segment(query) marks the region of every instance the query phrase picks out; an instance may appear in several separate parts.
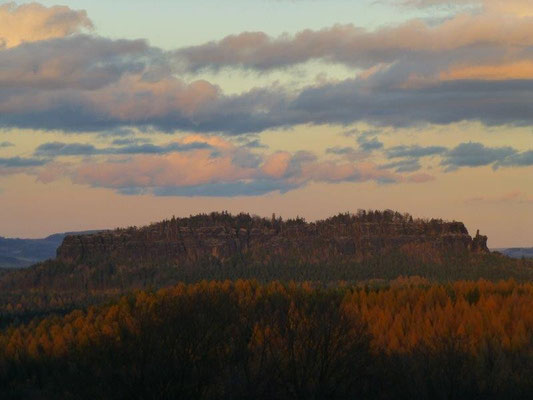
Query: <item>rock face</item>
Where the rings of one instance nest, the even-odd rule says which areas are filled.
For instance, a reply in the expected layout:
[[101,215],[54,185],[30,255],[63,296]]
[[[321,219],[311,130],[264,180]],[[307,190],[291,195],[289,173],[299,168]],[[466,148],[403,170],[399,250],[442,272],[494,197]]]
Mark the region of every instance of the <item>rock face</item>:
[[476,235],[473,239],[471,244],[470,249],[475,252],[488,252],[487,242],[488,238],[487,236],[481,235],[480,234],[478,229]]
[[302,260],[307,262],[322,261],[336,257],[351,260],[361,260],[393,251],[438,255],[447,252],[485,252],[487,238],[478,234],[473,240],[463,223],[438,220],[413,220],[411,216],[390,211],[380,212],[360,212],[356,215],[342,214],[325,220],[309,223],[301,219],[283,221],[274,217],[270,220],[243,214],[233,216],[226,213],[217,213],[167,220],[141,228],[132,228],[101,232],[96,234],[67,236],[57,251],[57,257],[64,262],[112,261],[122,263],[168,263],[177,265],[197,262],[201,260],[224,261],[233,257],[244,257],[264,263],[277,257]]

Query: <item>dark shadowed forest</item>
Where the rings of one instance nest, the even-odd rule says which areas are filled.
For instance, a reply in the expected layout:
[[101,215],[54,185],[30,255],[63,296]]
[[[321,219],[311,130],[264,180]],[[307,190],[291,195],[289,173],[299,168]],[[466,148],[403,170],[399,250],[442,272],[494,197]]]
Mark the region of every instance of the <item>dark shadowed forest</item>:
[[209,399],[231,398],[236,399],[509,399],[531,398],[533,365],[533,285],[508,281],[492,283],[487,281],[432,284],[421,278],[397,279],[384,287],[341,285],[328,288],[308,283],[277,283],[261,284],[256,281],[203,282],[190,285],[182,284],[157,291],[137,291],[109,304],[72,312],[64,316],[53,316],[5,329],[0,336],[0,390],[3,398],[172,399],[180,398]]

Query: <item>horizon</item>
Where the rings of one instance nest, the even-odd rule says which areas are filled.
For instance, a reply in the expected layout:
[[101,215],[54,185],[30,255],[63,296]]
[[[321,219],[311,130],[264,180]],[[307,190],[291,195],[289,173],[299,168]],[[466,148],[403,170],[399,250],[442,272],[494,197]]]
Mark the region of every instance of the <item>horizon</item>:
[[533,246],[533,6],[529,0],[362,0],[312,0],[160,1],[157,6],[141,0],[108,2],[83,0],[0,3],[0,235],[7,238],[42,238],[56,233],[144,225],[175,215],[181,217],[216,210],[251,213],[268,218],[273,212],[285,219],[300,216],[310,222],[357,209],[392,209],[419,218],[439,218],[463,222],[471,235],[477,231],[488,236],[490,249]]

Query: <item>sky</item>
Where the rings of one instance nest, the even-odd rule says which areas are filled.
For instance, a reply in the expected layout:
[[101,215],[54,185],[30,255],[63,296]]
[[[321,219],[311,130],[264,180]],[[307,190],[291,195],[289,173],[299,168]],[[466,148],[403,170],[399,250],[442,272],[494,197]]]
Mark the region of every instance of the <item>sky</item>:
[[75,0],[67,2],[0,2],[0,237],[41,237],[58,232],[142,225],[170,217],[213,211],[248,212],[263,216],[302,217],[313,220],[360,209],[393,209],[420,217],[463,221],[471,233],[487,234],[490,248],[533,246],[533,5],[530,0],[276,0],[124,1]]

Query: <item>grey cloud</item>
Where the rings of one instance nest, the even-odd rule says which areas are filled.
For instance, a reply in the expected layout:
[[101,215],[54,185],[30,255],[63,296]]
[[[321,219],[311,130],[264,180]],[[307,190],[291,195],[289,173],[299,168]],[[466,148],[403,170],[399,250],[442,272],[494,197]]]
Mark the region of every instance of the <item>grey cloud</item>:
[[42,166],[49,161],[37,158],[25,158],[16,156],[18,157],[0,158],[0,167],[11,168],[20,168],[33,167]]
[[383,148],[383,143],[379,141],[377,137],[373,136],[371,137],[369,133],[366,133],[361,135],[357,138],[357,142],[359,145],[360,149],[361,149],[366,152],[371,152]]
[[260,148],[264,148],[262,149],[268,148],[268,146],[264,144],[258,139],[254,139],[250,140],[245,140],[242,144],[243,147],[251,148],[255,148],[259,149]]
[[85,35],[76,35],[71,37],[50,39],[37,42],[24,43],[16,47],[0,50],[0,87],[4,90],[21,91],[25,89],[57,90],[69,88],[73,89],[92,90],[98,89],[117,81],[124,75],[130,73],[143,73],[165,62],[162,51],[148,46],[144,40],[113,40],[100,37]]
[[533,166],[533,150],[529,150],[521,153],[513,154],[496,163],[495,166],[497,168],[501,166],[516,167],[522,167]]
[[415,145],[411,146],[397,146],[390,148],[386,150],[386,154],[388,158],[403,158],[407,157],[418,158],[442,154],[447,151],[447,147],[437,146],[428,146],[426,147]]
[[73,143],[49,142],[38,146],[34,153],[35,155],[52,157],[59,156],[89,155],[97,154],[97,149],[93,145],[87,144]]
[[150,143],[150,142],[147,138],[129,137],[131,138],[126,138],[114,139],[112,142],[113,145],[122,146],[129,145],[133,145]]
[[510,147],[494,147],[496,148],[486,147],[480,143],[463,143],[452,149],[447,152],[441,164],[448,167],[447,170],[453,170],[462,167],[474,167],[485,166],[500,162],[504,162],[509,157],[517,154],[517,150]]
[[260,164],[261,164],[263,160],[260,156],[250,152],[245,149],[247,148],[240,148],[235,151],[235,153],[232,158],[232,162],[237,166],[243,168],[258,168]]
[[491,165],[495,169],[502,167],[525,167],[533,165],[533,150],[521,152],[511,147],[488,147],[480,143],[469,142],[467,143],[462,143],[451,149],[439,146],[397,146],[385,150],[385,154],[389,159],[404,158],[401,160],[382,165],[381,168],[388,169],[394,169],[398,172],[406,172],[420,170],[419,160],[424,157],[437,155],[442,157],[440,165],[446,167],[445,171],[452,171],[464,167],[479,167]]
[[134,144],[126,146],[117,147],[97,148],[90,144],[70,143],[54,142],[50,142],[38,146],[34,153],[37,156],[57,157],[60,156],[79,156],[102,155],[123,155],[146,154],[165,154],[173,152],[181,152],[195,150],[212,148],[209,144],[202,142],[193,142],[184,144],[176,143],[171,143],[166,145],[142,144]]
[[445,124],[467,120],[477,120],[489,125],[501,125],[505,124],[526,125],[533,123],[533,103],[529,100],[533,94],[533,80],[491,81],[451,81],[420,88],[367,87],[366,82],[355,79],[314,88],[305,89],[289,104],[289,115],[294,121],[318,124],[348,124],[362,120],[380,125],[401,126],[416,126],[424,123]]
[[[295,93],[289,89],[277,86],[251,90],[237,95],[224,95],[217,86],[204,81],[188,83],[175,77],[174,57],[188,57],[188,48],[173,54],[149,46],[145,41],[113,40],[85,35],[77,35],[22,44],[13,48],[0,50],[0,127],[72,131],[122,132],[125,128],[156,129],[168,132],[180,130],[241,135],[301,124],[334,124],[347,125],[361,121],[383,126],[414,126],[427,123],[446,124],[461,121],[480,121],[488,125],[531,125],[533,121],[533,80],[423,82],[415,85],[405,84],[412,75],[428,77],[441,65],[467,57],[484,61],[493,60],[495,54],[503,60],[525,51],[533,59],[533,40],[523,33],[524,26],[510,27],[510,36],[502,36],[490,31],[490,38],[476,37],[461,39],[459,34],[451,35],[461,43],[448,43],[455,52],[452,58],[447,51],[435,51],[435,41],[420,34],[431,28],[414,21],[401,27],[369,32],[350,26],[338,26],[320,31],[305,31],[295,36],[273,40],[260,34],[244,34],[207,46],[219,48],[221,44],[252,49],[250,57],[263,50],[264,61],[282,65],[308,59],[309,55],[334,60],[344,57],[355,57],[364,63],[389,62],[388,66],[375,71],[370,77],[307,87]],[[379,140],[370,139],[360,145],[363,150],[369,151],[381,148]],[[231,62],[232,53],[216,52],[216,61]],[[338,47],[353,39],[357,45],[350,51]],[[395,39],[400,33],[405,46],[395,47]],[[511,56],[508,50],[512,44]]]
[[393,169],[397,172],[412,172],[417,171],[421,169],[421,165],[417,159],[405,159],[407,160],[402,160],[390,163],[385,164],[380,166],[380,168],[385,169]]
[[360,130],[356,128],[354,128],[349,130],[342,133],[342,135],[347,137],[368,136],[377,136],[380,132],[381,134],[381,130],[377,129],[370,129]]
[[351,147],[344,147],[334,146],[336,147],[327,148],[326,151],[327,154],[344,155],[350,155],[356,153],[355,149]]
[[[283,68],[313,60],[321,60],[363,68],[367,68],[380,64],[388,64],[401,60],[410,60],[431,62],[434,57],[438,57],[442,66],[458,60],[485,61],[478,56],[485,53],[492,60],[501,60],[502,53],[512,58],[518,56],[521,50],[527,50],[532,45],[531,34],[531,25],[529,21],[518,18],[510,24],[504,16],[474,13],[443,20],[438,24],[431,24],[419,19],[408,21],[395,27],[386,27],[373,31],[351,25],[339,25],[315,31],[309,29],[299,32],[292,36],[285,34],[277,38],[271,37],[262,32],[246,32],[228,36],[220,40],[177,50],[175,54],[185,70],[196,71],[206,69],[217,70],[228,67],[254,69],[261,71]],[[507,51],[508,46],[514,46],[514,52]],[[493,26],[489,32],[485,29],[487,25]],[[471,55],[477,53],[477,58]]]
[[226,197],[249,196],[258,196],[273,192],[285,193],[289,191],[297,188],[302,185],[288,183],[282,180],[268,179],[260,179],[249,182],[224,182],[201,185],[176,187],[162,187],[153,189],[153,194],[157,196],[180,196],[195,197],[199,196],[206,197]]
[[104,150],[106,154],[165,154],[173,152],[182,152],[203,149],[208,149],[212,147],[208,144],[203,142],[192,142],[187,144],[173,143],[166,145],[158,145],[148,144],[134,145],[117,148],[109,148]]
[[0,142],[0,148],[13,147],[14,145],[13,143],[6,141],[2,142]]
[[[533,123],[533,80],[489,81],[458,81],[444,82],[421,88],[370,87],[367,81],[355,79],[332,84],[306,88],[295,96],[278,89],[256,89],[239,95],[225,96],[220,94],[200,105],[192,113],[176,108],[169,108],[151,116],[141,109],[126,117],[108,112],[115,104],[106,105],[107,98],[96,107],[96,100],[71,92],[57,93],[41,98],[37,95],[22,97],[23,107],[17,111],[3,112],[0,117],[0,126],[21,127],[40,129],[59,129],[69,131],[96,131],[125,126],[151,126],[165,131],[186,130],[201,132],[219,132],[229,134],[255,133],[270,129],[288,127],[297,124],[337,124],[346,125],[362,121],[384,126],[406,127],[428,123],[443,124],[464,121],[480,121],[488,125],[529,125]],[[159,95],[146,92],[141,104],[161,103]],[[0,92],[0,112],[2,109],[2,98],[7,95]],[[134,107],[137,99],[132,97]]]

